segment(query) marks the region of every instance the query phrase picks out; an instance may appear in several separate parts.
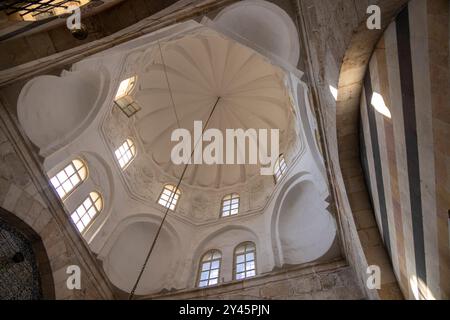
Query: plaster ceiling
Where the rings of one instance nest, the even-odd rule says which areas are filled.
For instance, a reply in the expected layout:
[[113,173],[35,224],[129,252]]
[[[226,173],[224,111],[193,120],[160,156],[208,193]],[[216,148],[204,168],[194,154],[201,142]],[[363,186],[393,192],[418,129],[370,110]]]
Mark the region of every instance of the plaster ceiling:
[[[137,114],[136,129],[147,154],[160,170],[176,179],[180,177],[183,166],[173,164],[170,157],[172,148],[177,144],[171,141],[172,131],[178,127],[188,129],[193,137],[193,123],[200,120],[205,123],[218,96],[220,99],[207,128],[219,129],[225,137],[225,129],[280,129],[280,151],[286,148],[292,122],[291,104],[285,83],[285,75],[281,69],[273,65],[257,53],[218,33],[206,28],[201,28],[195,32],[160,44],[161,50],[158,45],[151,53],[138,77],[138,84],[133,96],[143,109]],[[261,174],[258,165],[191,165],[186,173],[184,184],[201,187],[220,188],[233,186],[238,183],[244,183],[253,176]]]

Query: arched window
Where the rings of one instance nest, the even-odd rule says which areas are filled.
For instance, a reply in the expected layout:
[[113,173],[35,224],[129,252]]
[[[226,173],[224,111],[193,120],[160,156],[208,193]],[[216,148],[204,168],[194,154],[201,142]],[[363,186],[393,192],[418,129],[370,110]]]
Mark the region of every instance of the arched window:
[[82,160],[78,159],[74,159],[71,163],[49,180],[57,192],[60,198],[63,200],[78,186],[86,179],[88,173],[86,164]]
[[222,256],[220,251],[216,250],[212,250],[204,254],[200,262],[199,268],[198,287],[205,287],[215,285],[219,283],[220,272],[221,262],[221,258]]
[[71,214],[71,218],[77,227],[81,234],[86,228],[93,220],[98,213],[100,213],[103,208],[103,200],[101,196],[98,192],[91,192],[81,205]]
[[224,217],[235,215],[237,215],[239,211],[239,206],[240,198],[239,194],[235,193],[227,195],[222,199],[221,213],[221,216]]
[[234,271],[234,278],[237,280],[248,278],[256,275],[256,248],[254,242],[245,242],[236,247],[234,253],[235,266]]
[[283,177],[287,170],[287,166],[283,154],[280,154],[280,155],[275,164],[274,169],[274,173],[275,181],[277,182]]
[[169,184],[165,185],[163,189],[159,198],[158,203],[165,207],[165,208],[169,208],[170,210],[174,211],[177,203],[181,194],[181,191],[174,186]]
[[133,160],[136,154],[136,148],[134,143],[131,139],[127,139],[120,147],[115,150],[115,155],[121,168],[125,169],[128,164]]
[[137,78],[138,77],[134,76],[121,81],[115,97],[115,100],[117,100],[126,96],[130,94],[134,88]]

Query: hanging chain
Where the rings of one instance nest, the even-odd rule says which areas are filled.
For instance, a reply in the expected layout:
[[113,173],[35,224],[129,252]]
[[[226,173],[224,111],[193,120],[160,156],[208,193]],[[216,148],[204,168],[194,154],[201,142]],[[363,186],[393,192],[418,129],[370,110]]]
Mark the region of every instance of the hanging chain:
[[[158,238],[169,211],[173,198],[169,198],[170,202],[169,202],[162,220],[159,226],[150,248],[148,252],[145,260],[140,271],[136,281],[131,291],[129,296],[129,300],[132,300],[135,294],[136,289],[138,285],[145,270]],[[183,179],[189,165],[189,163],[193,156],[196,148],[205,131],[214,112],[218,104],[221,97],[218,97],[215,103],[210,112],[209,116],[202,129],[202,135],[199,139],[195,144],[190,156],[188,163],[185,164],[183,171],[178,181],[176,188],[173,192],[177,192]]]

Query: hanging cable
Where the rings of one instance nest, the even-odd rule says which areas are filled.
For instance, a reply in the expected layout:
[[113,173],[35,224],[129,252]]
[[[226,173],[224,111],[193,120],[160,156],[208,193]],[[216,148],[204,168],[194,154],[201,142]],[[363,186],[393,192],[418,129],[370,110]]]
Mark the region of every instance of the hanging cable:
[[160,42],[158,40],[158,44],[161,60],[163,67],[163,69],[165,76],[166,83],[169,91],[169,95],[170,97],[173,110],[176,120],[178,128],[180,128],[180,123],[177,112],[176,111],[175,104],[171,88],[169,80],[166,66],[163,54],[162,55],[162,50]]
[[[162,229],[162,227],[165,221],[169,211],[170,205],[172,203],[174,195],[170,199],[169,200],[169,204],[166,209],[165,213],[154,238],[145,260],[134,285],[131,291],[129,296],[129,300],[132,300],[135,294],[136,289],[139,283],[147,265],[154,248],[159,235]],[[190,156],[188,163],[185,164],[183,171],[179,179],[175,191],[174,189],[174,194],[179,190],[180,185],[183,179],[200,139],[201,139],[216,108],[218,104],[221,97],[218,97],[214,105],[211,110],[209,115],[202,129],[202,134],[198,141],[195,144]]]

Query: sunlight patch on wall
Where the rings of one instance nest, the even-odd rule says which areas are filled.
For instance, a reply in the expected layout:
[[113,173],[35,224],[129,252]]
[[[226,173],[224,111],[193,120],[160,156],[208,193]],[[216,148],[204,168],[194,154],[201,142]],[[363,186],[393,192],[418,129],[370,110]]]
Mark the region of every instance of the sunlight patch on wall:
[[329,84],[329,89],[335,101],[337,101],[338,93],[338,91],[334,86],[330,85]]
[[378,112],[384,116],[390,119],[391,119],[391,113],[388,107],[387,107],[383,98],[379,93],[375,92],[372,94],[371,104],[375,109]]

